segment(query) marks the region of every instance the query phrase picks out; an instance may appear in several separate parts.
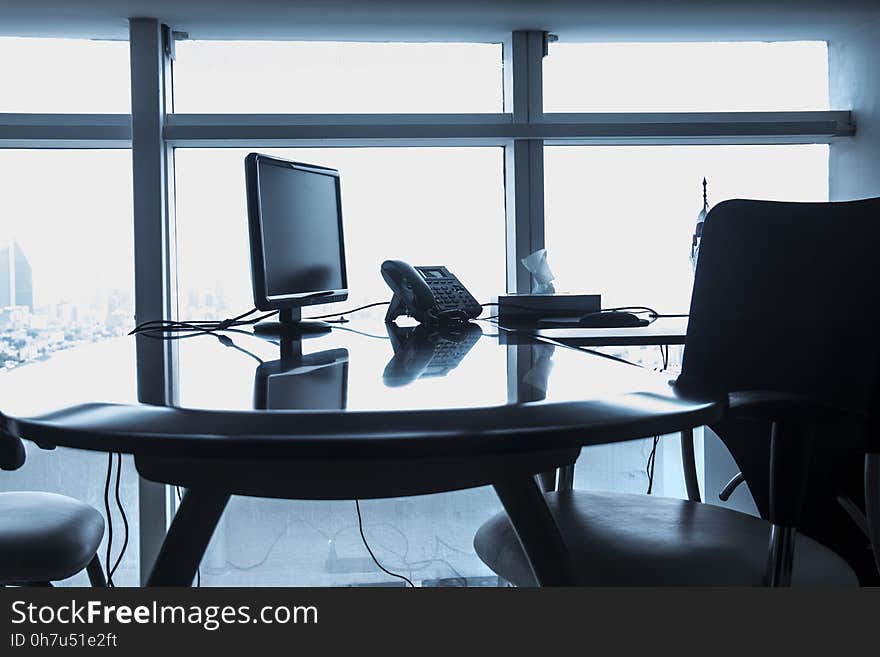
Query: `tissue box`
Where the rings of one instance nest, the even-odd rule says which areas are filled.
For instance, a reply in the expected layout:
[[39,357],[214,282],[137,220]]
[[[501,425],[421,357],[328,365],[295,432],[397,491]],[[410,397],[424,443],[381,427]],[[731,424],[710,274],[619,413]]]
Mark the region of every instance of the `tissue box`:
[[528,294],[515,294],[511,295],[499,295],[498,300],[498,319],[500,323],[532,322],[542,319],[575,318],[601,309],[601,295],[595,294],[554,294],[550,295]]

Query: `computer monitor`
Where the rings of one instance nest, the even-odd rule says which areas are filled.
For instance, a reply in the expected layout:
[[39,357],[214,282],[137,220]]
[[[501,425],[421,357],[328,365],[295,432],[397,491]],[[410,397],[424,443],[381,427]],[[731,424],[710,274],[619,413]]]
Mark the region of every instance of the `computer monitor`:
[[333,169],[290,161],[252,152],[245,158],[245,170],[254,304],[261,311],[279,310],[279,322],[258,324],[254,330],[266,333],[309,332],[316,327],[302,323],[301,307],[346,300],[348,294],[344,250],[339,172]]

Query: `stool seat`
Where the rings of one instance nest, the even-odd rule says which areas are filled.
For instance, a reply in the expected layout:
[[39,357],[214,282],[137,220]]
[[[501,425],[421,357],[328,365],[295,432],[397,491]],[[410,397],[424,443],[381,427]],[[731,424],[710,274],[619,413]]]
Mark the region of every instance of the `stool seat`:
[[[567,491],[545,494],[545,498],[575,562],[575,584],[587,586],[764,586],[768,554],[770,524],[762,519],[721,507],[682,500],[643,495]],[[506,514],[501,512],[486,522],[477,532],[474,543],[477,554],[497,574],[517,586],[532,586],[536,584],[528,563]],[[797,534],[792,581],[794,585],[821,586],[858,586],[858,579],[847,563],[833,551],[806,536]]]
[[2,492],[0,496],[0,584],[59,581],[70,577],[84,569],[95,556],[104,533],[104,520],[100,513],[92,507],[67,496],[44,492]]

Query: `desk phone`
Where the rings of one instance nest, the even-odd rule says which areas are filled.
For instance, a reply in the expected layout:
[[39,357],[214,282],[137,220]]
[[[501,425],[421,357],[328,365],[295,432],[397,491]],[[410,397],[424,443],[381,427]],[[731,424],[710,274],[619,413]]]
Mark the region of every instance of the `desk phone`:
[[386,260],[381,267],[381,275],[394,293],[385,318],[385,323],[392,323],[398,316],[405,315],[413,317],[422,324],[437,324],[466,322],[479,316],[482,311],[482,307],[456,277],[443,266],[413,266],[398,260]]

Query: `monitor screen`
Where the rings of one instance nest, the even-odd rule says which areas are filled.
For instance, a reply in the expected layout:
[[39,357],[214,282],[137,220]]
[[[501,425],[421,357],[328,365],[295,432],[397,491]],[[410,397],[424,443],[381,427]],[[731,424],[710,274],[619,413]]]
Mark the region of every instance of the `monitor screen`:
[[298,305],[307,305],[309,296],[317,293],[344,291],[347,287],[345,270],[338,172],[332,169],[291,162],[258,154],[250,154],[246,162],[254,292],[257,307],[273,308],[283,306],[285,301]]

